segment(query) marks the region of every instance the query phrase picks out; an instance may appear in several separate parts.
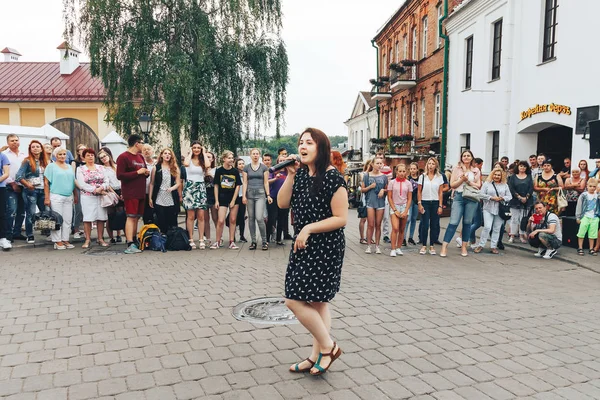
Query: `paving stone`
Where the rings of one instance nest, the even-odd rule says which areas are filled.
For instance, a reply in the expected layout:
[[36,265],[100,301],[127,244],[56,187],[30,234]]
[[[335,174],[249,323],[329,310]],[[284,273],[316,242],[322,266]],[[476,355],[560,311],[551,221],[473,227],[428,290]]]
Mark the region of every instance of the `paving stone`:
[[380,382],[376,384],[377,388],[381,390],[384,394],[393,399],[401,399],[413,397],[413,393],[408,390],[404,387],[398,383],[394,381],[383,381],[385,382]]
[[105,380],[98,382],[98,392],[100,396],[112,396],[121,393],[126,392],[127,388],[126,382],[124,378],[115,378],[111,379]]

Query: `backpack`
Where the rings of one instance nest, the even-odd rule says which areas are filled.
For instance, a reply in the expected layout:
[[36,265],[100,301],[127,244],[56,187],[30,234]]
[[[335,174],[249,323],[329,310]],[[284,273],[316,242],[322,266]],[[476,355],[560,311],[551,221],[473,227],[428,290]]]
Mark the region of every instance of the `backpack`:
[[153,224],[145,224],[141,229],[138,235],[139,247],[142,251],[150,246],[151,239],[153,234],[156,233],[160,234],[160,231],[157,225]]
[[180,227],[172,227],[167,231],[166,246],[167,250],[172,251],[180,251],[178,250],[190,251],[191,247],[189,243],[189,236],[186,230]]
[[153,232],[151,237],[150,240],[150,244],[146,248],[150,250],[157,251],[166,252],[166,241],[167,241],[166,237],[167,236],[157,232]]

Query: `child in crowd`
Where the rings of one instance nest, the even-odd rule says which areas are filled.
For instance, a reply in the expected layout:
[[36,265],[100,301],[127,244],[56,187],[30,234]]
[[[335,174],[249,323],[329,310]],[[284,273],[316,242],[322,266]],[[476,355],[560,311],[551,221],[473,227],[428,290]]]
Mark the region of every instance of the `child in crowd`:
[[598,232],[600,217],[600,204],[598,201],[598,195],[596,192],[598,185],[598,180],[594,178],[590,178],[587,183],[587,192],[582,193],[577,201],[576,214],[577,223],[580,225],[577,235],[578,239],[578,249],[577,251],[579,255],[584,255],[583,246],[584,239],[587,233],[589,242],[590,254],[596,256],[597,254],[594,248],[594,243],[598,236]]
[[398,255],[403,255],[401,248],[403,243],[405,230],[412,201],[412,197],[413,187],[410,181],[406,179],[407,171],[405,164],[398,164],[396,168],[396,177],[389,182],[387,188],[388,193],[387,196],[390,209],[390,213],[392,226],[391,243],[391,249],[390,256],[395,257]]

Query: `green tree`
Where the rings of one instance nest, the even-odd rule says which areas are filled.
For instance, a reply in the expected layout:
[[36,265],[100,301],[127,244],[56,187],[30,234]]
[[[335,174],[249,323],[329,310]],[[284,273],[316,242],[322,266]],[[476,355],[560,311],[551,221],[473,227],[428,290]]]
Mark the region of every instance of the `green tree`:
[[257,131],[269,125],[274,116],[278,136],[282,125],[288,76],[288,60],[286,50],[280,35],[281,23],[281,0],[64,0],[65,37],[72,44],[75,35],[80,37],[90,55],[92,74],[100,78],[106,87],[107,118],[121,131],[129,134],[136,129],[139,112],[153,110],[153,116],[159,127],[170,131],[173,149],[180,155],[181,132],[190,140],[202,139],[216,151],[241,148],[244,132]]

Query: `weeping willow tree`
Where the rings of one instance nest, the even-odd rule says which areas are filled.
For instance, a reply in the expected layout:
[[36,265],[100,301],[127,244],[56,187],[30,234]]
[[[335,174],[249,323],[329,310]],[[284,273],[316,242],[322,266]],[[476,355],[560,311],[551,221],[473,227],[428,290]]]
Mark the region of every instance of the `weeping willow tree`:
[[282,14],[280,0],[64,0],[65,37],[70,44],[79,39],[90,54],[92,74],[100,78],[105,86],[107,94],[105,104],[108,110],[107,118],[122,132],[129,133],[136,129],[139,112],[153,110],[153,117],[160,127],[169,130],[175,152],[180,155],[181,134],[190,140],[202,140],[215,150],[238,149],[251,132],[257,132],[275,122],[278,137],[282,126],[288,73],[288,60],[286,50],[280,35]]

